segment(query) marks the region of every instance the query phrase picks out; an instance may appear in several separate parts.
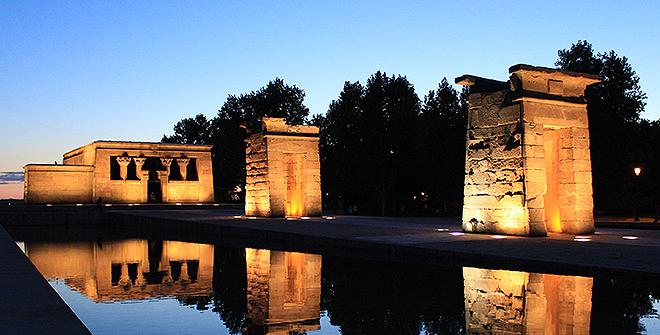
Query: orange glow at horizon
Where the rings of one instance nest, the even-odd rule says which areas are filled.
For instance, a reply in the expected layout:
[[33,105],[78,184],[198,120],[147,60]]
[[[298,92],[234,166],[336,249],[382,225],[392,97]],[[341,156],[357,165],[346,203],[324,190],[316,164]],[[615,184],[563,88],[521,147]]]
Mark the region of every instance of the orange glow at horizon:
[[24,185],[23,181],[14,183],[0,184],[0,200],[7,199],[12,199],[23,200]]

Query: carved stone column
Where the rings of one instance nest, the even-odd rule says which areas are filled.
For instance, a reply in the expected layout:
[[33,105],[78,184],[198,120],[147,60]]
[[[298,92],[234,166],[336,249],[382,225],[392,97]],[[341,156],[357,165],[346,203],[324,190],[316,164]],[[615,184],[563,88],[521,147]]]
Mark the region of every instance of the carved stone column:
[[189,281],[189,279],[187,261],[184,260],[181,265],[181,269],[180,278],[181,281]]
[[169,177],[171,166],[171,164],[173,159],[169,157],[161,157],[160,160],[162,164],[166,169],[167,170],[167,174]]
[[129,164],[132,158],[127,156],[121,156],[116,158],[117,161],[120,166],[120,177],[123,181],[127,179],[127,167]]
[[137,270],[137,275],[136,286],[140,286],[141,287],[146,286],[147,283],[145,277],[144,279],[142,263],[138,263]]
[[128,286],[131,282],[128,272],[128,267],[126,263],[122,263],[121,266],[120,278],[119,282],[119,286]]
[[[157,171],[159,180],[160,180],[161,186],[162,202],[169,202],[168,190],[169,176],[169,168],[168,166],[168,171],[163,171],[161,170]],[[171,158],[170,161],[171,163]]]
[[142,170],[141,173],[138,170],[138,176],[142,175],[141,176],[142,192],[141,202],[146,203],[149,201],[148,187],[149,181],[149,174],[150,174],[149,170]]
[[182,175],[182,180],[184,180],[185,181],[187,177],[187,167],[190,161],[190,159],[188,158],[177,158],[176,161],[179,166],[181,177]]
[[136,175],[138,179],[142,179],[142,167],[144,164],[146,160],[146,157],[134,157],[133,159],[136,165]]

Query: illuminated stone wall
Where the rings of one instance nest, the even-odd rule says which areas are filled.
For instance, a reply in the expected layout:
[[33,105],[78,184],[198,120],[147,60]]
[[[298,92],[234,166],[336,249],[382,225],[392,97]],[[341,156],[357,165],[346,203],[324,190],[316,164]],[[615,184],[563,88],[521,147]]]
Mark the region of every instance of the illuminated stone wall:
[[553,275],[502,270],[493,270],[463,267],[467,334],[474,334],[582,334],[590,334],[591,300],[593,279],[585,277]]
[[[187,202],[214,202],[213,178],[210,146],[135,142],[96,141],[84,146],[73,150],[64,154],[63,161],[64,165],[26,165],[25,170],[26,181],[25,198],[28,203],[83,203],[94,202],[98,198],[107,203],[144,203],[149,201],[150,193],[157,193],[159,200],[166,203]],[[194,162],[197,176],[188,176],[188,166]],[[113,164],[117,164],[118,176],[112,177],[111,172]],[[157,189],[149,190],[150,180],[158,185]],[[171,175],[175,169],[180,180],[172,180]],[[158,161],[157,168],[147,160]],[[134,175],[128,175],[129,169],[133,169]],[[78,171],[74,176],[70,171]]]
[[319,329],[321,285],[321,256],[294,252],[275,251],[247,248],[246,253],[247,279],[247,307],[250,326],[257,333],[272,334],[289,334],[293,332],[305,332]]
[[[53,242],[49,243],[33,242],[25,244],[26,255],[46,279],[63,279],[69,286],[95,301],[115,301],[137,299],[146,299],[163,296],[172,296],[185,297],[211,294],[212,286],[214,255],[214,245],[162,240],[162,244],[151,244],[146,240],[134,239],[130,240],[95,242]],[[156,264],[150,264],[150,252]]]
[[93,196],[93,166],[75,165],[76,166],[64,165],[27,164],[24,168],[24,200],[28,203],[85,203],[92,202]]
[[262,132],[251,135],[246,141],[246,189],[245,214],[249,216],[268,216],[273,217],[296,216],[320,216],[322,212],[320,177],[320,163],[318,149],[318,127],[308,126],[291,126],[286,124],[284,119],[263,117],[262,122]]
[[526,65],[516,65],[509,69],[511,76],[507,83],[468,75],[457,78],[456,82],[469,87],[469,105],[463,216],[462,220],[463,228],[466,232],[543,236],[550,232],[560,232],[578,234],[594,232],[588,125],[584,91],[587,85],[599,82],[595,76]]

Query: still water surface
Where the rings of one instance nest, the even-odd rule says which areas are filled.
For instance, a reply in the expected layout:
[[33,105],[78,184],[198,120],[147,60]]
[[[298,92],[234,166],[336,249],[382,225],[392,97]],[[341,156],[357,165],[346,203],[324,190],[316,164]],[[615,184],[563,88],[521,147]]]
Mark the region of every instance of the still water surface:
[[53,234],[24,234],[14,232],[19,244],[37,268],[84,323],[95,334],[429,334],[660,334],[657,314],[660,283],[630,279],[576,276],[469,267],[439,266],[369,261],[317,254],[159,239],[129,238],[106,240],[94,235],[76,234],[70,238],[52,238]]

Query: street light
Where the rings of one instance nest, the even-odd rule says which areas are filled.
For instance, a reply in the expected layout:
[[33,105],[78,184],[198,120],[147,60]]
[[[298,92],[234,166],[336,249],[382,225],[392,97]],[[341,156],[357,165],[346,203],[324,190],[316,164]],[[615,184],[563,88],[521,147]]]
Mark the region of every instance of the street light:
[[[639,204],[635,204],[636,208],[634,216],[634,221],[640,221],[639,208]],[[642,168],[640,167],[635,167],[634,166],[633,171],[636,177],[639,177],[642,171]],[[639,193],[639,182],[638,178],[635,178],[635,183],[636,193]]]

